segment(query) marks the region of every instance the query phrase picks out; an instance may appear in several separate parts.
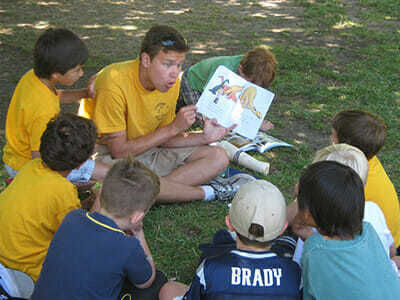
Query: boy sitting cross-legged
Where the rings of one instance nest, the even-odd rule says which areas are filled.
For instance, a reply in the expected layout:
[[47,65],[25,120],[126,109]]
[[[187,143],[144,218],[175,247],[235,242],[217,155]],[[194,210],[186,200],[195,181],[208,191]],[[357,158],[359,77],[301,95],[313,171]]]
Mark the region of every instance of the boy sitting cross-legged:
[[5,267],[23,272],[30,276],[33,281],[37,280],[51,240],[66,214],[71,211],[81,206],[76,187],[66,179],[73,169],[77,168],[85,162],[93,152],[97,136],[96,128],[93,122],[87,119],[70,114],[60,114],[49,122],[41,138],[40,151],[40,157],[29,161],[22,167],[12,182],[0,195],[0,261]]
[[133,299],[156,299],[160,287],[166,280],[161,272],[156,272],[154,262],[143,232],[142,220],[155,201],[160,189],[158,177],[151,171],[139,162],[128,158],[117,162],[109,171],[104,181],[100,197],[101,208],[99,212],[89,213],[81,209],[70,212],[65,218],[51,243],[43,268],[31,299],[38,299],[42,300],[51,299]]
[[199,266],[190,288],[179,282],[169,282],[163,286],[159,295],[161,300],[176,299],[286,299],[300,299],[301,272],[299,266],[289,258],[280,258],[270,250],[273,240],[280,235],[287,225],[285,200],[278,188],[265,180],[256,180],[242,185],[233,199],[229,214],[225,220],[229,231],[236,234],[236,248],[218,256],[204,259]]
[[303,280],[303,299],[328,299],[332,300],[341,299],[365,300],[370,299],[383,299],[387,300],[400,298],[400,283],[387,255],[377,234],[371,225],[367,222],[363,222],[365,201],[364,196],[364,187],[359,175],[351,168],[334,161],[322,161],[310,165],[300,177],[298,199],[300,217],[304,224],[317,228],[318,232],[309,237],[305,242],[303,255],[301,260]]

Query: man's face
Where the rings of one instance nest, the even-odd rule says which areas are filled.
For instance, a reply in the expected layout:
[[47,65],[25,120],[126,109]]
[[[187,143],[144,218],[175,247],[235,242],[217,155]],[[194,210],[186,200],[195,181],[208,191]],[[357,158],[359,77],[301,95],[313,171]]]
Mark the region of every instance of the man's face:
[[70,86],[72,85],[83,76],[84,72],[83,71],[83,66],[81,65],[77,65],[77,66],[69,70],[63,75],[59,73],[57,73],[58,75],[57,80],[58,78],[58,83],[59,83],[64,86]]
[[149,90],[156,89],[161,92],[166,92],[173,87],[182,69],[182,65],[184,61],[185,57],[185,53],[170,51],[166,52],[160,51],[153,59],[146,64],[147,74],[147,84],[145,84],[145,88]]

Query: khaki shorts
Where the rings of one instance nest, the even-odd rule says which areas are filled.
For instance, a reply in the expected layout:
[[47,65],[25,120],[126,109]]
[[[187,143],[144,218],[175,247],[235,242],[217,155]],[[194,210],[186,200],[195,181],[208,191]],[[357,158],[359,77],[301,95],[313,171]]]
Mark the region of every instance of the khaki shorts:
[[[198,147],[172,148],[163,148],[155,147],[142,154],[133,158],[141,162],[145,165],[160,177],[167,176],[176,169],[184,164],[186,159],[190,157],[197,148]],[[121,159],[113,159],[110,154],[106,145],[96,145],[96,149],[95,160],[102,162],[108,165],[112,165]]]

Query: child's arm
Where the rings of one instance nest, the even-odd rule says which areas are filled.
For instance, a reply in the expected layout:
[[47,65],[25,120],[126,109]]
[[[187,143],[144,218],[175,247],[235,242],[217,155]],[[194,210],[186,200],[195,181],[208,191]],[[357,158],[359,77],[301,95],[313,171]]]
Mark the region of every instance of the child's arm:
[[135,237],[139,240],[142,247],[147,257],[147,259],[151,266],[152,270],[152,275],[149,280],[142,284],[135,285],[136,287],[141,289],[150,287],[154,280],[156,273],[155,268],[155,264],[152,258],[152,254],[151,253],[144,235],[143,229],[141,227],[140,230],[139,230],[134,233]]
[[95,80],[97,76],[97,74],[95,74],[89,79],[87,87],[88,88],[76,90],[57,90],[57,92],[60,98],[60,103],[64,104],[69,103],[75,102],[80,100],[83,98],[95,98],[96,93],[94,87]]

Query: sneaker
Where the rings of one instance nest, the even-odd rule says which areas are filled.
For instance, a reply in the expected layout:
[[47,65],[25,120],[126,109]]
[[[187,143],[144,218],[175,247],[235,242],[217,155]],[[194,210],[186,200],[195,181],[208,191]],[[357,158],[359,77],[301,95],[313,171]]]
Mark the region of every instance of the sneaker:
[[229,183],[228,179],[225,179],[219,176],[214,179],[207,183],[207,184],[213,188],[215,195],[215,200],[224,201],[228,201],[232,200],[236,192],[233,186]]
[[256,178],[246,173],[238,173],[228,178],[229,183],[234,187],[235,191],[238,191],[241,185],[256,180]]
[[255,180],[255,178],[248,174],[240,173],[226,179],[219,176],[214,179],[208,183],[214,190],[216,200],[223,201],[231,201],[236,193],[239,189],[242,184]]

